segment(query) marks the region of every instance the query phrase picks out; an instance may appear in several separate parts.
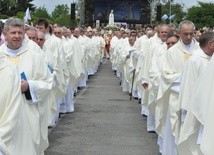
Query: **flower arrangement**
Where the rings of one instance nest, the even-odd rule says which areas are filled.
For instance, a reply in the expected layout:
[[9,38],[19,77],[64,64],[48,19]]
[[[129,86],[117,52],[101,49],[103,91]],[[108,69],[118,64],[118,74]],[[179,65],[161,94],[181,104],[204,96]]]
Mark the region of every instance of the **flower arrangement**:
[[116,31],[120,29],[118,26],[114,25],[108,25],[103,29],[108,30]]

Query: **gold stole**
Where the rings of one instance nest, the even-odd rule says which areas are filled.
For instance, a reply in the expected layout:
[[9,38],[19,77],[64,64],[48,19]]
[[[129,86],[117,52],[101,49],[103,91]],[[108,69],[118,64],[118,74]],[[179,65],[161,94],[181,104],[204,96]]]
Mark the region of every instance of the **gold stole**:
[[[183,46],[179,44],[180,47],[179,48],[183,53],[183,57],[184,61],[186,61],[193,55],[191,54],[184,52],[184,50],[182,50],[181,46]],[[194,48],[192,48],[192,50],[193,52]],[[191,45],[194,46],[195,48],[195,45]]]
[[19,65],[20,57],[19,55],[14,57],[7,56],[7,59],[17,66]]
[[191,54],[186,54],[188,53],[183,52],[183,57],[186,62],[191,56]]

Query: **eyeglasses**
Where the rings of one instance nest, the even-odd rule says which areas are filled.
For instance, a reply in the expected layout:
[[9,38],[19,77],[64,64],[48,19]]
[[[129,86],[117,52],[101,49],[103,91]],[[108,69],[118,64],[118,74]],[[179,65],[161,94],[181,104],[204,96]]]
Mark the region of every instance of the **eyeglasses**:
[[40,38],[38,38],[37,41],[44,41],[44,39]]
[[31,40],[36,40],[38,38],[34,37],[27,37]]
[[62,34],[62,32],[54,32],[54,34]]

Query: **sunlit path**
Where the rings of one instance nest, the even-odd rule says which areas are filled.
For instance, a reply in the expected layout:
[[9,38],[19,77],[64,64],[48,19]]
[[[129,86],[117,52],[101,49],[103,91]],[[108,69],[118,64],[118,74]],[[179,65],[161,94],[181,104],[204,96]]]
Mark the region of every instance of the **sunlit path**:
[[99,71],[89,80],[88,87],[80,91],[80,92],[76,98],[75,108],[76,108],[74,113],[65,115],[58,124],[51,132],[49,137],[50,145],[45,154],[48,155],[72,155],[76,154],[81,155],[98,155],[96,154],[105,155],[114,155],[118,154],[125,155],[158,155],[157,138],[156,134],[146,132],[146,119],[140,115],[140,106],[136,100],[130,101],[128,94],[122,92],[117,78],[111,70],[110,62],[108,61],[102,65],[101,64]]

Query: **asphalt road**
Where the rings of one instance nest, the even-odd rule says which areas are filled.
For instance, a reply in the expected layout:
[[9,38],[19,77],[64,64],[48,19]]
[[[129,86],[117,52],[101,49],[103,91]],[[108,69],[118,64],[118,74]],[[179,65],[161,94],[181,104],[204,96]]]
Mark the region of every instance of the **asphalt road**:
[[140,114],[141,108],[137,100],[129,100],[129,97],[127,93],[122,92],[117,78],[111,69],[111,65],[108,59],[107,61],[101,65],[97,73],[89,79],[88,86],[79,92],[75,99],[75,112],[70,114],[65,114],[55,128],[50,131],[49,136],[50,147],[46,150],[45,155],[158,155],[157,136],[155,133],[148,133],[146,130],[146,118]]

